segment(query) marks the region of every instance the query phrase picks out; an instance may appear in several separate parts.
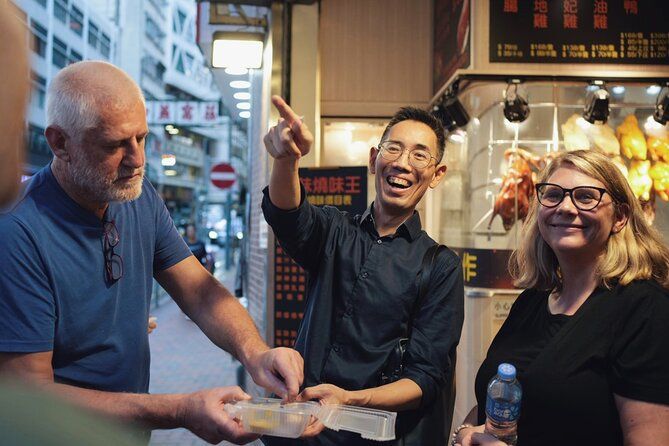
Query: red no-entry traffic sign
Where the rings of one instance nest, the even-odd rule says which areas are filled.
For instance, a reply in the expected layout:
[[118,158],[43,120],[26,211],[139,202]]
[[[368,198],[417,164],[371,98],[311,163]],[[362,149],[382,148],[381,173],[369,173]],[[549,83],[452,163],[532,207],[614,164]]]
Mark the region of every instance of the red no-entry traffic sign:
[[221,189],[225,189],[230,188],[234,184],[236,180],[236,176],[234,168],[230,164],[226,163],[220,163],[213,166],[210,173],[210,179],[213,185]]

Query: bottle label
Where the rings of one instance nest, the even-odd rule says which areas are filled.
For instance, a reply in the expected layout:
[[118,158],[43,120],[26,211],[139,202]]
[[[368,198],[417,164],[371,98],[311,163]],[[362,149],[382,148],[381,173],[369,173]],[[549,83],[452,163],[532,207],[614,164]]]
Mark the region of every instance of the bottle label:
[[487,417],[496,422],[503,423],[513,422],[518,419],[520,410],[520,404],[503,401],[498,401],[488,396],[486,403],[486,413]]

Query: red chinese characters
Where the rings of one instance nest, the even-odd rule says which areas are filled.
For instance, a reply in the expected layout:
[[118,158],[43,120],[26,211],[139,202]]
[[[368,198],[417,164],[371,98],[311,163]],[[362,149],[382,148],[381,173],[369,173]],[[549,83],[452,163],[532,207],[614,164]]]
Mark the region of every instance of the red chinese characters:
[[170,112],[169,105],[165,104],[166,105],[160,105],[159,118],[160,119],[169,119],[170,117]]
[[631,15],[638,15],[638,1],[636,0],[625,0],[623,4],[624,8],[626,14]]
[[518,0],[504,0],[504,5],[503,12],[508,13],[517,13],[518,11]]
[[577,0],[563,0],[563,28],[568,29],[578,29],[578,15],[577,17],[578,9],[578,4]]
[[181,108],[182,115],[181,118],[183,120],[193,120],[193,108],[194,107],[189,104],[184,104]]
[[608,4],[607,0],[595,0],[594,4],[593,17],[593,25],[594,29],[608,29]]
[[548,29],[548,0],[534,0],[533,11],[534,12],[533,19],[533,27],[536,29]]
[[206,105],[205,110],[204,117],[205,121],[215,121],[217,117],[216,105]]

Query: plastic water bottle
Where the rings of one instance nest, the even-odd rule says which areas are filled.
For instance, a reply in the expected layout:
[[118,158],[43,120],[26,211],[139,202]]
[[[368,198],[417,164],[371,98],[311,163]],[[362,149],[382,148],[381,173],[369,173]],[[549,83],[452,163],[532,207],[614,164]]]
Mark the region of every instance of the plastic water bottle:
[[517,436],[517,423],[520,413],[522,390],[520,385],[516,378],[516,368],[512,365],[507,363],[503,363],[498,366],[498,372],[496,376],[492,378],[487,387],[486,416],[485,432],[512,446],[516,444]]

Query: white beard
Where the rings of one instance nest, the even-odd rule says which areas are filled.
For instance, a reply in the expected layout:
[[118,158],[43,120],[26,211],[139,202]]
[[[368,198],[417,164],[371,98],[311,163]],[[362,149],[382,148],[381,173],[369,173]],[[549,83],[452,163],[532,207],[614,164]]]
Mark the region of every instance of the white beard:
[[83,191],[86,191],[89,196],[96,201],[106,203],[114,201],[123,202],[135,200],[141,195],[144,175],[144,167],[141,168],[141,175],[124,184],[117,184],[113,183],[119,178],[138,173],[135,169],[120,168],[118,172],[114,175],[104,176],[82,156],[71,158],[70,167],[71,177],[74,184]]

